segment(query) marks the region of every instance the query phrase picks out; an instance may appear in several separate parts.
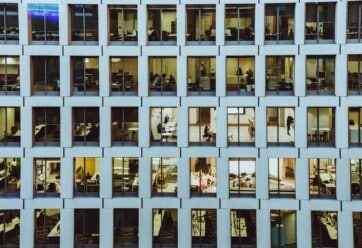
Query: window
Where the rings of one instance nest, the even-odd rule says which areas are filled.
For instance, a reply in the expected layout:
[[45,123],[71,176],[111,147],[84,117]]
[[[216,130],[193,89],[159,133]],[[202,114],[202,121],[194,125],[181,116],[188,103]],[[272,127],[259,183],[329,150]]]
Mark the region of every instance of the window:
[[334,146],[335,134],[335,108],[323,107],[308,107],[307,110],[307,116],[308,114],[307,121],[308,125],[307,127],[308,135],[307,133],[308,141],[308,146]]
[[217,235],[216,230],[217,218],[216,209],[191,209],[191,221],[192,227],[191,231],[192,237],[192,247],[197,248],[206,247],[204,246],[215,248],[217,247]]
[[333,95],[335,88],[335,78],[334,74],[335,70],[335,56],[325,55],[317,55],[319,56],[308,55],[306,58],[306,87],[307,95]]
[[109,33],[108,31],[109,39],[111,44],[133,45],[137,45],[138,36],[137,29],[138,24],[137,13],[137,5],[109,5]]
[[215,44],[216,30],[216,10],[215,5],[186,5],[186,39],[188,44],[208,44],[212,45]]
[[362,28],[362,5],[360,1],[348,1],[347,4],[348,4],[347,17],[347,27],[346,32],[347,38],[347,42],[360,42],[361,37],[362,38],[361,34]]
[[255,158],[229,158],[229,193],[230,197],[241,197],[239,196],[255,197],[256,187]]
[[84,5],[78,4],[76,5],[70,5],[71,19],[71,38],[72,44],[79,44],[98,45],[98,9],[97,5]]
[[209,145],[214,146],[216,142],[216,107],[194,107],[189,109],[189,141],[190,145]]
[[293,43],[294,39],[294,11],[295,7],[294,4],[265,4],[265,39],[266,43],[275,44]]
[[18,6],[17,4],[5,3],[1,3],[0,6],[0,43],[11,44],[18,44],[19,38],[19,33],[18,12]]
[[255,71],[255,57],[226,57],[226,87],[227,95],[254,95],[255,85],[255,81],[254,77]]
[[335,38],[335,2],[316,3],[312,3],[306,3],[306,7],[305,14],[306,12],[305,27],[305,37],[306,43],[332,43]]
[[32,44],[58,44],[59,38],[59,12],[57,4],[49,4],[29,3],[28,6],[28,15],[30,20],[29,22],[31,27],[32,37]]
[[18,107],[0,107],[0,146],[20,146],[21,131],[20,130],[20,108]]
[[138,107],[132,107],[126,108],[112,107],[112,137],[113,145],[138,145],[138,134],[139,130],[138,115]]
[[0,246],[3,247],[20,247],[20,210],[4,210],[0,209],[0,226],[5,227],[6,227],[6,231],[1,233],[0,238]]
[[48,56],[46,57],[35,56],[31,57],[32,61],[32,83],[33,91],[35,95],[59,95],[60,88],[59,57]]
[[138,57],[110,57],[110,65],[111,79],[110,77],[112,95],[137,95],[138,87]]
[[73,70],[72,69],[73,81],[73,95],[99,95],[99,57],[71,57],[71,63]]
[[154,5],[149,5],[147,8],[147,28],[148,42],[150,45],[155,44],[176,45],[177,35],[176,7],[175,5],[162,5],[158,6]]
[[311,211],[311,226],[312,234],[311,232],[312,238],[312,245],[316,247],[323,247],[338,248],[338,224],[337,211]]
[[272,95],[276,94],[279,95],[293,95],[294,85],[294,56],[266,56],[266,90],[267,94]]
[[255,141],[255,112],[254,108],[234,107],[228,109],[227,121],[228,129],[228,146],[239,145],[254,145]]
[[34,227],[34,231],[35,247],[60,247],[60,209],[36,209],[35,212]]
[[353,212],[353,227],[354,247],[360,247],[362,244],[362,212]]
[[95,107],[89,107],[85,108],[81,107],[76,107],[78,108],[73,108],[73,137],[74,145],[99,145],[99,109]]
[[350,181],[351,179],[351,195],[352,199],[361,199],[362,197],[362,159],[351,159],[350,166],[350,170],[351,176]]
[[177,141],[177,108],[173,107],[153,107],[150,109],[151,113],[150,127],[151,135],[151,143],[154,145],[164,145],[162,144],[171,145],[176,145]]
[[97,197],[99,196],[100,180],[100,158],[89,157],[85,158],[86,157],[78,157],[74,159],[74,188],[75,186],[74,192],[75,196],[85,196],[87,197],[92,196]]
[[295,158],[269,158],[269,193],[270,197],[295,197]]
[[153,157],[151,160],[152,178],[151,185],[152,191],[152,195],[157,196],[177,196],[177,158],[165,157]]
[[294,124],[294,108],[274,107],[267,107],[267,137],[268,145],[273,146],[273,145],[294,146],[294,135],[295,131]]
[[113,160],[113,196],[138,196],[139,182],[139,158],[123,157],[114,157]]
[[271,238],[271,248],[290,247],[296,247],[297,242],[296,233],[296,210],[270,210]]
[[51,145],[55,145],[60,146],[60,108],[50,107],[38,107],[33,109],[34,121],[33,127],[34,129],[34,140],[36,145],[44,145],[46,146]]
[[361,128],[362,120],[362,108],[356,107],[352,107],[354,108],[349,108],[349,121],[348,119],[349,127],[349,142],[350,146],[361,146],[362,144],[362,132]]
[[336,159],[309,159],[309,186],[310,198],[330,198],[334,199],[336,196]]
[[193,96],[203,95],[208,96],[215,96],[216,78],[216,61],[215,57],[187,57],[187,73],[188,77],[187,81],[188,95]]
[[60,173],[60,158],[34,158],[34,190],[36,196],[44,196],[59,197],[61,188]]
[[178,247],[177,230],[178,222],[177,209],[153,209],[153,241],[154,247],[165,247],[174,248]]
[[91,243],[93,247],[99,247],[99,209],[74,209],[74,236],[75,248],[79,248],[89,246]]
[[251,210],[231,209],[230,216],[231,214],[231,243],[232,247],[245,247],[256,248],[256,210]]
[[255,37],[255,22],[254,24],[255,16],[255,5],[251,4],[245,4],[241,5],[225,5],[225,28],[224,32],[226,44],[253,44]]
[[139,218],[139,209],[114,209],[114,247],[138,247]]
[[[0,197],[19,197],[20,195],[20,186],[21,186],[20,182],[21,164],[20,158],[0,158]],[[2,236],[1,234],[0,237]]]
[[177,62],[176,57],[149,57],[149,89],[151,95],[165,95],[170,96],[168,95],[176,96],[177,87],[176,83],[177,77]]
[[351,95],[361,95],[362,93],[362,55],[348,55],[347,68],[348,76],[347,74],[348,90],[348,94]]
[[216,158],[203,157],[201,158],[190,158],[190,188],[192,196],[216,196],[216,186],[217,182],[216,173]]
[[19,57],[17,56],[0,56],[0,95],[19,95],[20,93],[20,66]]

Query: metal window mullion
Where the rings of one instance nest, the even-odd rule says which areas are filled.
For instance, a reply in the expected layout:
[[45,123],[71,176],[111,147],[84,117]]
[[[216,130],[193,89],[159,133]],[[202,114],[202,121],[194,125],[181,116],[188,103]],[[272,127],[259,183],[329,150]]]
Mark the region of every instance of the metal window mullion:
[[201,42],[201,36],[202,24],[201,26],[202,18],[202,10],[201,8],[197,9],[199,10],[199,16],[198,14],[199,24],[198,26],[199,30],[198,42]]
[[[122,37],[122,42],[124,45],[125,39],[125,35],[123,35],[124,31],[125,30],[127,30],[123,27],[125,27],[125,20],[124,22],[125,16],[125,9],[123,8],[121,9],[122,15],[121,23],[122,35],[121,33]],[[124,76],[123,77],[124,72],[123,71],[122,75],[123,78]],[[122,69],[123,70],[123,66]],[[118,13],[117,14],[118,16]]]
[[5,37],[4,35],[5,41],[7,41],[7,20],[6,15],[7,17],[6,5],[3,5],[4,19],[4,25]]
[[87,41],[86,40],[86,22],[85,13],[86,15],[85,11],[85,7],[84,6],[82,7],[83,13],[83,17],[82,15],[83,21],[83,42]]
[[46,13],[44,8],[43,9],[44,17],[43,15],[44,28],[44,40],[47,41],[47,35],[46,20]]
[[361,37],[361,33],[360,29],[362,28],[361,26],[362,16],[361,18],[362,12],[362,5],[360,4],[359,3],[358,14],[358,28],[357,32],[358,42],[360,42]]
[[276,21],[277,25],[277,28],[276,33],[277,31],[277,35],[276,38],[278,43],[279,39],[279,29],[280,31],[279,25],[280,15],[280,11],[279,6],[275,7],[277,8],[277,17],[276,15],[277,19]]
[[238,106],[237,110],[238,108],[238,116],[237,114],[238,118],[237,132],[238,144],[240,144],[241,143],[240,138],[240,118],[239,109],[240,109]]
[[47,92],[48,81],[46,80],[48,80],[47,73],[47,69],[48,71],[47,66],[47,58],[45,57],[43,57],[44,61],[44,80],[45,92]]
[[[240,14],[241,8],[237,8],[237,21],[238,19],[237,25],[238,29],[237,30],[237,36],[238,34],[237,39],[238,43],[240,40],[239,41],[240,37]],[[224,35],[225,37],[225,34]]]
[[317,7],[317,26],[316,28],[317,34],[316,33],[317,37],[316,35],[318,42],[320,38],[319,37],[320,30],[319,27],[320,10],[321,5],[320,7],[320,5],[315,6]]
[[87,91],[86,80],[86,63],[87,57],[83,57],[85,58],[82,58],[83,62],[83,69],[82,67],[83,71],[83,85],[84,89],[83,91],[84,95],[86,91]]

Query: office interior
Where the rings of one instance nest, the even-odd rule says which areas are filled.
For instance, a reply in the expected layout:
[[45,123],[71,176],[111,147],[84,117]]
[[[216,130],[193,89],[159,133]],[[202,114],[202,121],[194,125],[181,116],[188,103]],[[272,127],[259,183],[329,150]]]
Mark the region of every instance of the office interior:
[[192,247],[197,247],[199,246],[203,247],[207,245],[211,247],[215,247],[217,242],[217,234],[216,230],[217,224],[217,215],[215,209],[191,209],[191,223],[192,227],[191,231],[192,237]]
[[149,87],[151,95],[164,95],[166,92],[171,95],[176,95],[177,86],[176,81],[177,83],[177,64],[176,57],[149,57]]
[[362,79],[361,75],[362,71],[362,67],[361,63],[362,61],[362,57],[359,55],[348,55],[347,66],[347,71],[348,73],[347,78],[349,94],[353,93],[358,94],[359,91],[362,90]]
[[216,158],[206,157],[207,158],[198,157],[200,158],[191,157],[190,160],[190,186],[191,194],[195,193],[200,194],[198,193],[205,194],[216,194],[217,177],[216,176]]
[[122,92],[122,94],[135,95],[137,94],[138,84],[138,57],[110,57],[111,83],[111,90],[113,95],[116,95]]
[[232,248],[237,247],[256,247],[256,210],[241,209],[230,209],[231,225],[231,242]]
[[151,160],[152,178],[151,182],[152,186],[152,193],[177,193],[177,175],[178,177],[177,168],[177,158],[163,157],[162,158],[158,157],[153,157]]
[[362,196],[362,160],[360,159],[351,159],[350,165],[351,181],[351,195],[352,199],[355,198],[360,199]]
[[20,233],[20,210],[0,210],[0,246],[5,247],[19,247]]
[[17,56],[0,56],[0,95],[2,91],[3,92],[7,92],[5,93],[8,94],[12,95],[13,94],[18,95],[20,90],[20,64],[19,57]]
[[152,5],[147,7],[147,29],[148,41],[151,46],[154,42],[160,43],[158,42],[165,43],[171,45],[176,45],[177,36],[176,5]]
[[100,217],[99,209],[74,209],[74,247],[99,247],[99,234],[100,226],[99,215]]
[[275,40],[279,41],[284,40],[290,40],[290,43],[292,43],[294,39],[294,14],[295,4],[265,4],[265,41],[271,40]]
[[296,210],[270,210],[271,236],[271,248],[288,247],[296,247],[297,240],[296,239]]
[[349,108],[349,141],[350,145],[360,145],[362,142],[362,132],[361,128],[362,120],[362,108],[359,108],[355,107],[353,108]]
[[60,108],[41,108],[33,108],[33,118],[34,140],[36,145],[60,145]]
[[42,92],[47,92],[47,94],[59,95],[60,85],[60,74],[59,57],[53,56],[49,56],[45,57],[41,56],[31,56],[31,70],[32,90],[34,93],[34,95],[41,94],[39,95],[45,94]]
[[96,92],[96,94],[94,93],[91,95],[97,95],[99,90],[99,57],[72,57],[71,61],[73,69],[72,71],[73,81],[72,80],[73,86],[73,94],[76,95],[80,94],[82,95],[86,92]]
[[227,113],[228,144],[233,145],[233,144],[237,145],[241,143],[249,144],[255,142],[255,112],[254,108],[246,108],[240,107],[238,108],[228,108]]
[[112,141],[114,145],[118,145],[122,144],[129,145],[136,145],[138,141],[139,126],[138,117],[138,108],[123,108],[114,107],[112,110]]
[[237,95],[241,94],[246,95],[254,95],[255,85],[255,77],[254,79],[255,71],[255,57],[250,57],[244,56],[246,57],[226,57],[226,89],[228,95],[233,95],[233,93]]
[[187,57],[187,78],[188,76],[187,82],[188,94],[193,95],[202,93],[202,95],[215,95],[216,71],[216,57],[208,57]]
[[306,59],[306,86],[307,94],[315,95],[316,93],[324,95],[330,95],[334,94],[335,86],[335,78],[334,74],[335,70],[335,56],[327,55],[320,56],[320,55],[316,56],[308,55]]
[[324,43],[323,40],[328,40],[332,43],[335,36],[335,2],[327,2],[323,3],[319,2],[320,3],[306,3],[305,18],[305,39],[307,44],[311,40],[318,40],[319,43]]
[[35,194],[37,196],[42,196],[46,195],[53,196],[60,196],[61,189],[60,172],[60,158],[35,158],[34,161],[34,174],[35,180],[34,178]]
[[156,208],[158,209],[153,209],[153,237],[153,241],[154,247],[167,247],[171,248],[177,247],[178,242],[177,235],[178,219],[177,214],[177,209],[160,209]]
[[311,198],[316,197],[331,198],[335,198],[336,194],[336,159],[309,159],[309,192]]
[[0,30],[0,43],[13,44],[18,44],[19,36],[19,15],[18,6],[15,2],[14,4],[8,3],[1,3],[0,7],[2,11],[3,18],[3,25],[1,25]]
[[308,145],[313,146],[317,145],[321,146],[330,146],[334,144],[335,136],[335,108],[320,107],[322,108],[312,107],[307,108],[307,129],[308,133],[307,135]]
[[117,157],[113,159],[113,192],[115,196],[124,194],[125,193],[131,195],[137,195],[139,187],[139,162],[138,158],[124,157]]
[[361,3],[357,1],[356,2],[352,1],[353,2],[348,2],[348,7],[347,5],[348,10],[347,27],[346,31],[347,33],[347,39],[351,42],[360,42],[358,41],[361,37],[361,23],[362,23],[360,10],[361,6]]
[[75,196],[98,196],[99,192],[100,182],[100,159],[92,157],[78,157],[74,159],[74,188],[75,186],[74,192]]
[[354,244],[356,247],[360,247],[362,244],[362,213],[360,212],[353,212],[353,224],[354,240]]
[[4,130],[0,130],[0,140],[4,143],[13,143],[11,142],[19,143],[21,134],[20,129],[20,108],[14,107],[0,107],[0,125],[3,129]]
[[136,43],[138,39],[137,26],[138,26],[137,9],[137,5],[109,5],[109,38],[110,42],[115,43],[119,42],[124,43]]
[[139,215],[139,209],[123,209],[117,208],[119,209],[114,209],[114,219],[113,217],[114,233],[113,237],[114,239],[114,247],[138,247]]
[[239,41],[245,42],[249,42],[254,41],[255,31],[254,23],[255,13],[255,6],[251,4],[245,4],[241,5],[225,5],[225,41],[227,44],[234,43],[238,44]]
[[294,90],[294,56],[266,56],[266,90],[268,94],[273,94],[271,93],[276,92],[279,94],[283,93],[284,94],[292,95]]
[[20,176],[21,170],[21,166],[20,159],[18,158],[12,158],[8,157],[6,158],[0,158],[0,195],[7,196],[19,196],[20,194],[21,177]]
[[229,158],[229,192],[230,196],[242,194],[255,194],[256,186],[256,172],[255,159],[241,158]]
[[216,108],[212,107],[211,108],[207,107],[202,107],[198,108],[189,108],[189,142],[191,145],[196,143],[200,145],[200,142],[204,143],[213,144],[216,142]]
[[294,108],[280,108],[269,107],[267,110],[267,140],[269,145],[282,144],[288,146],[294,145],[295,126],[294,123]]
[[160,108],[154,107],[150,109],[151,118],[150,116],[150,122],[151,142],[157,144],[161,142],[167,142],[168,144],[177,143],[177,108],[172,107],[164,107]]
[[276,197],[293,196],[295,195],[295,158],[269,158],[269,192],[271,197],[276,196]]
[[77,44],[79,43],[84,44],[84,43],[89,44],[94,44],[94,45],[98,44],[98,6],[90,4],[74,4],[70,6],[70,11],[71,15],[70,17],[71,39],[72,43]]
[[44,247],[59,247],[60,243],[60,209],[35,209],[35,217],[34,224],[35,222],[34,231],[34,242],[35,246]]
[[215,44],[216,30],[216,10],[215,5],[186,5],[186,19],[187,23],[186,30],[186,37],[188,42],[201,42],[206,43]]
[[312,237],[312,245],[319,247],[338,247],[338,220],[336,211],[311,211]]
[[74,145],[94,144],[98,144],[99,140],[99,109],[95,107],[88,107],[86,108],[78,107],[73,109],[73,135]]

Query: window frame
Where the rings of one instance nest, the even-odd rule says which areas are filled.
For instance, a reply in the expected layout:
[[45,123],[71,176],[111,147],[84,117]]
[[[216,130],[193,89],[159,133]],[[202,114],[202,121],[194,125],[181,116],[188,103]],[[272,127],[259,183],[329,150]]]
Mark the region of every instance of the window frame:
[[[20,57],[18,56],[9,56],[5,55],[7,56],[0,56],[0,60],[3,60],[4,64],[3,63],[4,69],[4,74],[2,74],[4,78],[0,81],[1,85],[0,90],[0,95],[20,95],[21,82],[20,79]],[[8,68],[13,67],[11,66],[15,66],[18,73],[16,74],[8,74]],[[15,63],[9,63],[12,59]]]
[[[206,37],[202,37],[202,15],[205,13],[209,13],[216,18],[216,4],[209,4],[195,5],[187,4],[186,7],[186,38],[186,45],[215,45],[216,35],[216,24],[210,23],[210,27],[213,27],[215,31],[215,36],[212,38],[211,34],[213,29],[209,29],[210,35],[209,41]],[[195,39],[192,39],[193,32],[190,32],[189,28],[191,31],[194,27],[195,35]],[[189,15],[196,19],[193,21],[189,20]],[[204,31],[206,36],[206,26]],[[199,25],[195,25],[198,21]],[[213,22],[213,20],[210,21]]]
[[[109,78],[111,95],[114,96],[126,95],[127,96],[138,96],[138,57],[130,56],[111,56],[110,59],[110,80]],[[129,64],[131,64],[131,60],[135,60],[136,68],[131,71],[131,67],[128,67]],[[118,68],[118,72],[113,72],[113,67],[115,67],[117,62],[120,62],[120,68]],[[129,71],[134,74],[126,72]]]
[[[216,115],[216,107],[189,107],[188,112],[188,142],[190,146],[216,146],[217,131],[216,127],[217,123],[213,122],[214,123],[212,126],[212,110],[214,111],[214,115]],[[192,141],[190,137],[191,135],[191,129],[192,125],[196,125],[198,129],[198,140],[194,141]],[[210,117],[208,121],[210,123],[203,126],[202,119],[203,114],[200,112],[205,112],[208,108],[210,113],[209,112]],[[197,115],[198,119],[196,123],[194,124],[190,123],[191,115],[193,114],[190,112],[194,110],[197,111]],[[206,126],[210,127],[207,130]]]
[[[138,107],[111,107],[112,115],[112,146],[137,146],[139,141],[139,118]],[[130,115],[136,113],[136,122],[130,120],[131,119],[133,120],[134,117],[129,117]],[[120,139],[113,137],[119,135],[115,134],[119,131],[121,132]],[[125,120],[128,119],[128,121]]]
[[[16,3],[1,3],[0,6],[2,9],[3,14],[0,17],[0,19],[3,19],[3,23],[4,27],[1,27],[5,29],[6,29],[5,35],[0,36],[1,37],[0,42],[0,44],[19,44],[19,11],[18,4]],[[10,19],[12,15],[7,15],[8,12],[12,12],[13,10],[16,14],[16,27],[8,27],[9,17]],[[1,35],[5,30],[1,30]]]
[[[153,26],[147,28],[147,41],[149,45],[177,45],[177,24],[176,20],[177,16],[177,5],[147,5],[147,22]],[[173,13],[174,11],[175,19],[174,24],[171,23],[170,28],[171,26],[171,31],[169,32],[164,28],[165,21],[164,13],[169,12]],[[157,17],[160,27],[155,27],[155,24],[153,22]],[[176,37],[168,37],[171,33],[173,28],[176,29],[173,34]],[[153,18],[150,17],[153,16]]]
[[[308,107],[307,110],[307,146],[310,147],[334,147],[335,145],[335,117],[336,113],[335,112],[336,108],[334,107]],[[320,117],[320,111],[326,109],[331,112],[332,116],[329,116],[329,120],[327,121],[331,122],[331,127],[327,127],[327,128],[320,127],[322,123],[321,124]],[[312,130],[312,126],[311,128],[310,125],[313,126],[313,125],[309,119],[309,116],[313,114],[314,108],[316,112],[316,126],[315,130]],[[314,131],[314,132],[309,133],[308,130]],[[322,130],[322,129],[326,129],[327,130]]]
[[[21,158],[13,157],[12,158],[8,157],[3,157],[5,158],[1,158],[4,169],[1,170],[4,171],[3,184],[4,182],[4,190],[0,192],[0,197],[2,198],[6,197],[7,198],[19,198],[20,196],[21,184],[20,185],[21,177]],[[14,188],[15,192],[8,190],[8,188]],[[11,180],[12,187],[8,187],[10,182]],[[12,179],[10,180],[7,178],[12,177]],[[14,179],[15,177],[15,182],[12,182]],[[14,171],[14,166],[16,169]]]
[[[268,146],[282,146],[293,147],[295,144],[295,129],[294,125],[295,121],[295,107],[267,107],[266,111],[267,113],[267,142]],[[276,121],[276,140],[273,140],[274,135],[272,134],[272,130]],[[280,130],[285,128],[287,130],[286,135],[281,135],[284,133]],[[276,112],[276,117],[270,114],[270,112]],[[284,120],[281,121],[281,119],[284,115]],[[288,118],[292,116],[292,119]],[[294,135],[290,135],[291,132]],[[289,127],[287,126],[289,122]],[[283,141],[283,136],[285,137]]]
[[[34,158],[34,196],[37,197],[60,197],[61,182],[60,178],[61,174],[60,169],[61,171],[61,162],[60,158]],[[55,181],[50,181],[51,179],[48,180],[48,172],[55,168],[51,168],[50,161],[55,162],[57,162],[57,166],[58,174],[55,179]],[[52,184],[56,187],[53,189],[49,189],[51,183]],[[38,177],[38,171],[40,167],[41,172],[40,173]],[[38,188],[38,185],[42,185],[42,187]],[[44,174],[44,178],[39,178],[43,176]]]
[[[336,159],[318,158],[310,159],[312,158],[308,159],[309,181],[309,199],[336,199],[337,196],[336,191],[337,187],[336,166]],[[334,166],[335,173],[328,172],[328,166]],[[313,194],[311,188],[312,186],[317,187],[317,193]],[[328,182],[323,181],[322,175],[325,179],[326,176],[330,177]],[[320,167],[322,166],[322,162],[325,167],[326,172],[320,172],[324,169]],[[328,192],[326,184],[330,184],[330,194]],[[325,164],[330,162],[334,162],[332,164],[328,165]],[[313,165],[313,173],[311,170]],[[317,164],[312,165],[313,162]],[[325,190],[325,193],[321,192]]]
[[[108,5],[108,13],[109,29],[108,36],[109,44],[112,45],[137,45],[138,41],[138,33],[137,29],[138,27],[137,16],[138,14],[137,9],[137,5]],[[116,13],[122,13],[121,21],[121,25],[115,28],[116,29],[117,29],[117,35],[116,35],[110,30],[115,29],[113,27],[114,21],[112,21],[112,11],[116,11]],[[129,13],[131,13],[135,14],[135,16],[133,20],[133,30],[128,30],[127,27],[125,19]],[[121,34],[118,33],[119,29],[123,30]],[[117,17],[117,22],[118,24],[119,20]],[[113,36],[110,35],[113,34]]]
[[[121,197],[125,196],[130,197],[138,197],[139,191],[139,158],[135,157],[114,157],[112,160],[112,185],[113,197]],[[126,180],[128,178],[133,181],[130,190],[127,190],[127,186]],[[136,170],[136,171],[131,177],[130,168],[130,161],[134,161],[136,162],[132,162],[132,170]],[[121,168],[117,168],[115,160],[121,160]],[[120,190],[115,188],[118,188],[118,186],[115,179],[123,179],[121,180],[120,181]],[[128,160],[128,174],[126,174],[126,170],[125,163],[126,165],[126,160]],[[115,174],[117,173],[115,172],[120,170],[121,172],[120,174]],[[118,176],[122,176],[122,178],[116,178],[116,175]]]
[[[297,177],[295,176],[296,172],[296,167],[295,158],[269,158],[268,164],[269,174],[268,189],[269,187],[269,197],[272,198],[295,198],[296,196],[296,183]],[[291,186],[290,184],[291,190],[282,190],[281,187],[283,183],[283,179],[285,182],[287,172],[285,172],[284,176],[281,174],[280,167],[281,164],[284,164],[284,160],[288,161],[292,161],[293,176],[292,181],[293,179],[293,183]],[[276,164],[277,174],[276,178],[277,182],[277,187],[275,190],[271,188],[273,178],[271,177],[273,176],[271,170],[275,168],[271,168],[273,160],[276,160]],[[287,167],[285,168],[289,168],[291,167]],[[290,165],[289,162],[288,165]]]
[[[69,6],[70,10],[69,11],[70,19],[69,17],[70,23],[69,27],[70,26],[69,30],[70,34],[70,43],[73,45],[98,45],[99,39],[99,23],[98,25],[99,18],[98,9],[98,5],[92,4],[72,4],[70,5]],[[74,20],[76,12],[76,8],[80,8],[82,11],[82,16],[81,14],[82,20],[82,28],[79,33],[73,30],[77,27],[73,27],[73,23],[80,22],[75,20]],[[98,16],[94,17],[97,19],[90,22],[96,22],[97,22],[96,26],[96,30],[94,33],[89,31],[87,23],[90,23],[89,19],[85,17],[89,14],[88,13],[87,10],[95,13]],[[94,13],[90,13],[91,16]]]
[[[100,126],[99,107],[73,107],[72,110],[73,118],[72,123],[73,129],[73,146],[98,146],[100,141]],[[78,119],[83,122],[76,123],[77,118]],[[77,115],[78,110],[82,115],[82,116]],[[88,134],[91,136],[87,139]],[[75,137],[79,135],[79,138]],[[90,115],[92,117],[87,117]],[[94,119],[93,121],[93,117],[95,117]]]
[[[187,79],[186,83],[187,87],[187,96],[216,96],[216,57],[214,56],[187,56]],[[192,63],[194,66],[193,70],[191,67]],[[212,68],[212,65],[215,66],[215,68]]]
[[[229,197],[255,197],[256,195],[256,159],[254,158],[245,158],[238,157],[236,158],[229,158],[228,162],[229,172]],[[253,169],[254,169],[252,173],[248,173],[241,170],[241,167],[247,165],[242,165],[241,162],[248,162],[253,163]],[[237,167],[238,173],[234,179],[231,179],[234,173],[231,173],[232,161],[237,161]],[[237,184],[237,190],[233,189],[235,180],[236,180]],[[246,177],[245,182],[243,180],[241,176]],[[246,187],[241,187],[242,183],[246,185]],[[246,188],[250,189],[251,190],[246,190]],[[254,179],[251,178],[254,177]]]
[[[99,209],[82,209],[76,208],[78,209],[74,209],[74,247],[82,247],[87,246],[87,244],[97,245],[98,246],[99,245],[100,223],[99,216],[100,218],[100,213]],[[94,229],[94,226],[96,230],[97,228],[98,233],[88,233],[90,228]],[[80,229],[80,233],[77,232],[78,229]],[[88,223],[90,219],[92,222]],[[95,220],[95,224],[93,221]],[[80,225],[80,227],[77,226]]]
[[[100,197],[100,190],[101,184],[100,186],[101,174],[100,176],[101,169],[97,172],[96,169],[97,163],[101,168],[100,158],[96,157],[74,157],[73,159],[74,177],[73,181],[74,185],[74,197]],[[89,175],[89,172],[87,172],[87,167],[93,166],[95,172],[93,175]],[[77,176],[80,172],[80,179],[78,179]],[[77,162],[80,161],[83,160],[80,164]],[[94,160],[91,164],[90,160]]]
[[[200,197],[216,197],[217,181],[217,162],[215,157],[190,157],[190,193],[191,197],[195,196]],[[200,164],[199,160],[205,163]],[[193,172],[192,167],[195,167]],[[197,166],[200,168],[197,170]]]

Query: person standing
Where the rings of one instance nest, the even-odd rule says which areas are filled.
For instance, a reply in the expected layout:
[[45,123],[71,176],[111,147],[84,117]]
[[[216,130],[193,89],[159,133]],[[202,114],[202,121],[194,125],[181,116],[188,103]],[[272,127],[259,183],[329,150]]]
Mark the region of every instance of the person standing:
[[294,120],[293,117],[289,115],[287,118],[287,124],[286,122],[287,126],[287,134],[290,135],[290,127],[293,122],[294,124]]

